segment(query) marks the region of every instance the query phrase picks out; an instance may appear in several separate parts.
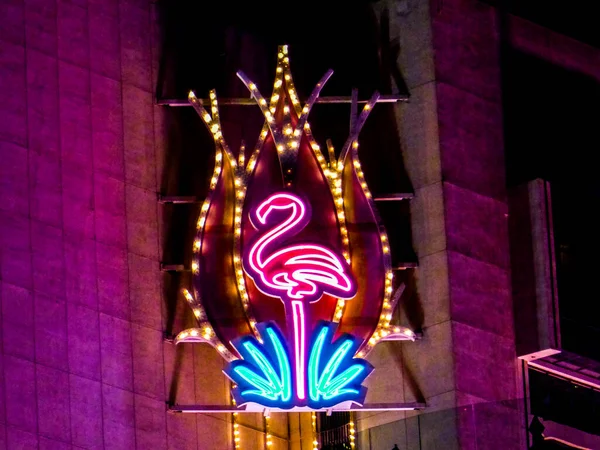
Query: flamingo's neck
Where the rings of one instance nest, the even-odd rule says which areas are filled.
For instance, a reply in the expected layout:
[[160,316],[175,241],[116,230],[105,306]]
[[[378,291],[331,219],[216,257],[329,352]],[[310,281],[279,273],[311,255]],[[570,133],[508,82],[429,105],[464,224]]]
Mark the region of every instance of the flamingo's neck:
[[250,252],[250,259],[254,261],[257,266],[261,269],[265,267],[265,262],[262,256],[264,250],[275,240],[289,232],[302,221],[304,214],[296,201],[292,201],[285,209],[291,209],[291,212],[287,219],[261,236],[252,248]]

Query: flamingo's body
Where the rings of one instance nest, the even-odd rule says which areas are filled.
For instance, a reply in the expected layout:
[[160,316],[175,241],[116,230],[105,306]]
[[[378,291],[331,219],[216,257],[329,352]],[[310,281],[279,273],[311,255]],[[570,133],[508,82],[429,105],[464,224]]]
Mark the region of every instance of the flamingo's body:
[[[272,195],[262,202],[251,214],[251,220],[258,230],[274,225],[256,240],[251,247],[245,259],[245,268],[262,292],[268,295],[278,297],[284,301],[301,300],[313,302],[319,300],[323,294],[327,293],[340,298],[352,298],[356,293],[356,287],[347,264],[342,257],[327,247],[310,243],[297,243],[281,248],[282,241],[296,234],[306,226],[310,219],[310,211],[300,198],[293,194],[285,192]],[[290,210],[287,218],[278,224],[268,218],[274,210]]]
[[[270,196],[251,212],[250,217],[253,224],[259,231],[266,230],[252,244],[244,259],[244,267],[259,289],[267,295],[281,298],[286,308],[289,329],[294,343],[294,353],[296,380],[296,395],[301,402],[306,398],[306,341],[307,337],[305,303],[318,301],[324,293],[347,299],[352,298],[356,293],[357,288],[348,265],[342,257],[327,247],[311,243],[296,243],[282,247],[283,242],[302,230],[310,221],[310,208],[297,196],[288,192],[280,192]],[[289,215],[282,220],[282,214],[270,215],[275,211],[288,211]]]

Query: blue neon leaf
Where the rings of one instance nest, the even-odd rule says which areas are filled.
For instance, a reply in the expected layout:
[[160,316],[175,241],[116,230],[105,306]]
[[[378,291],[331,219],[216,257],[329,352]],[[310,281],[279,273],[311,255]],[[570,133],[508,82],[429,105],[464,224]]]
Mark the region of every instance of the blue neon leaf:
[[336,328],[335,324],[321,321],[313,334],[308,366],[308,388],[311,408],[324,408],[333,406],[346,401],[351,401],[362,404],[367,390],[361,385],[374,368],[365,360],[353,358],[361,342],[352,336],[346,334],[332,341]]
[[232,392],[238,405],[253,402],[269,407],[287,408],[292,406],[292,377],[286,342],[277,326],[272,323],[258,324],[260,334],[264,339],[264,343],[260,343],[254,336],[246,336],[232,343],[242,358],[231,363],[225,371],[228,376],[237,386]]
[[232,343],[242,359],[234,361],[224,371],[236,385],[232,392],[237,404],[255,403],[270,408],[289,409],[296,406],[318,409],[331,407],[349,401],[362,404],[367,390],[362,384],[373,368],[367,361],[353,357],[361,344],[360,340],[350,335],[345,334],[333,341],[337,325],[329,322],[319,322],[310,340],[307,370],[308,399],[300,399],[295,395],[292,368],[290,361],[293,357],[289,352],[286,341],[277,325],[273,323],[264,323],[257,325],[264,342],[260,342],[252,336],[245,336]]

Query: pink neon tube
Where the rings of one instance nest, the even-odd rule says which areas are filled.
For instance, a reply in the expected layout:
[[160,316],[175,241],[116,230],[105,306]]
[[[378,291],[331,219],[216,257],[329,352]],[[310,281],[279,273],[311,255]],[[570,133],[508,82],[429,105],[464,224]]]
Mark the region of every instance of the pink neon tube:
[[267,295],[279,298],[284,302],[288,319],[288,326],[293,340],[294,362],[297,398],[304,401],[306,397],[306,317],[305,304],[318,301],[324,293],[347,299],[354,297],[357,287],[348,265],[340,255],[325,246],[314,243],[296,242],[291,245],[285,245],[285,241],[299,233],[310,221],[310,205],[306,203],[298,196],[290,192],[282,192],[271,195],[250,212],[251,222],[260,233],[244,256],[243,265],[246,272],[254,281],[258,289]]

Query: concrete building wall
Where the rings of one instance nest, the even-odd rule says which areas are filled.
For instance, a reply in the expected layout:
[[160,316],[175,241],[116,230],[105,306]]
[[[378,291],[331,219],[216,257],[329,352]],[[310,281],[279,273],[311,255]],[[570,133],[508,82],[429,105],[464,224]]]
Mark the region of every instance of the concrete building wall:
[[[1,0],[0,13],[0,221],[0,449],[66,449],[70,448],[157,449],[225,449],[230,445],[231,427],[226,416],[166,415],[166,403],[176,391],[178,402],[227,402],[227,384],[221,374],[222,360],[212,351],[201,347],[177,349],[163,342],[165,310],[162,276],[158,266],[163,252],[156,197],[165,159],[164,122],[154,99],[160,43],[155,4],[149,1],[106,0]],[[211,380],[211,389],[202,389],[198,379]]]
[[[420,415],[407,414],[404,421],[394,414],[359,415],[360,449],[391,448],[396,442],[400,448],[527,448],[523,414],[523,395],[517,370],[513,308],[511,285],[507,221],[509,212],[504,169],[502,90],[502,45],[506,45],[570,70],[599,79],[598,50],[522,19],[507,15],[482,1],[381,1],[377,7],[391,11],[393,37],[401,44],[398,62],[411,94],[410,102],[396,107],[404,158],[415,192],[411,207],[414,246],[419,258],[414,295],[403,299],[409,306],[402,311],[405,324],[423,327],[424,337],[421,342],[404,344],[389,351],[398,359],[405,401],[424,399],[430,407]],[[535,327],[534,323],[519,323],[520,327]]]
[[395,350],[404,374],[402,385],[406,401],[425,400],[429,407],[417,418],[411,412],[403,422],[389,413],[358,419],[363,448],[391,448],[396,443],[402,448],[522,448],[517,387],[509,264],[501,97],[499,25],[496,10],[478,1],[410,2],[379,2],[391,12],[392,28],[400,44],[398,63],[411,93],[410,102],[396,107],[403,152],[408,173],[415,190],[415,198],[411,203],[413,243],[419,259],[415,288],[402,314],[402,320],[409,325],[423,328],[423,341],[399,345]]

